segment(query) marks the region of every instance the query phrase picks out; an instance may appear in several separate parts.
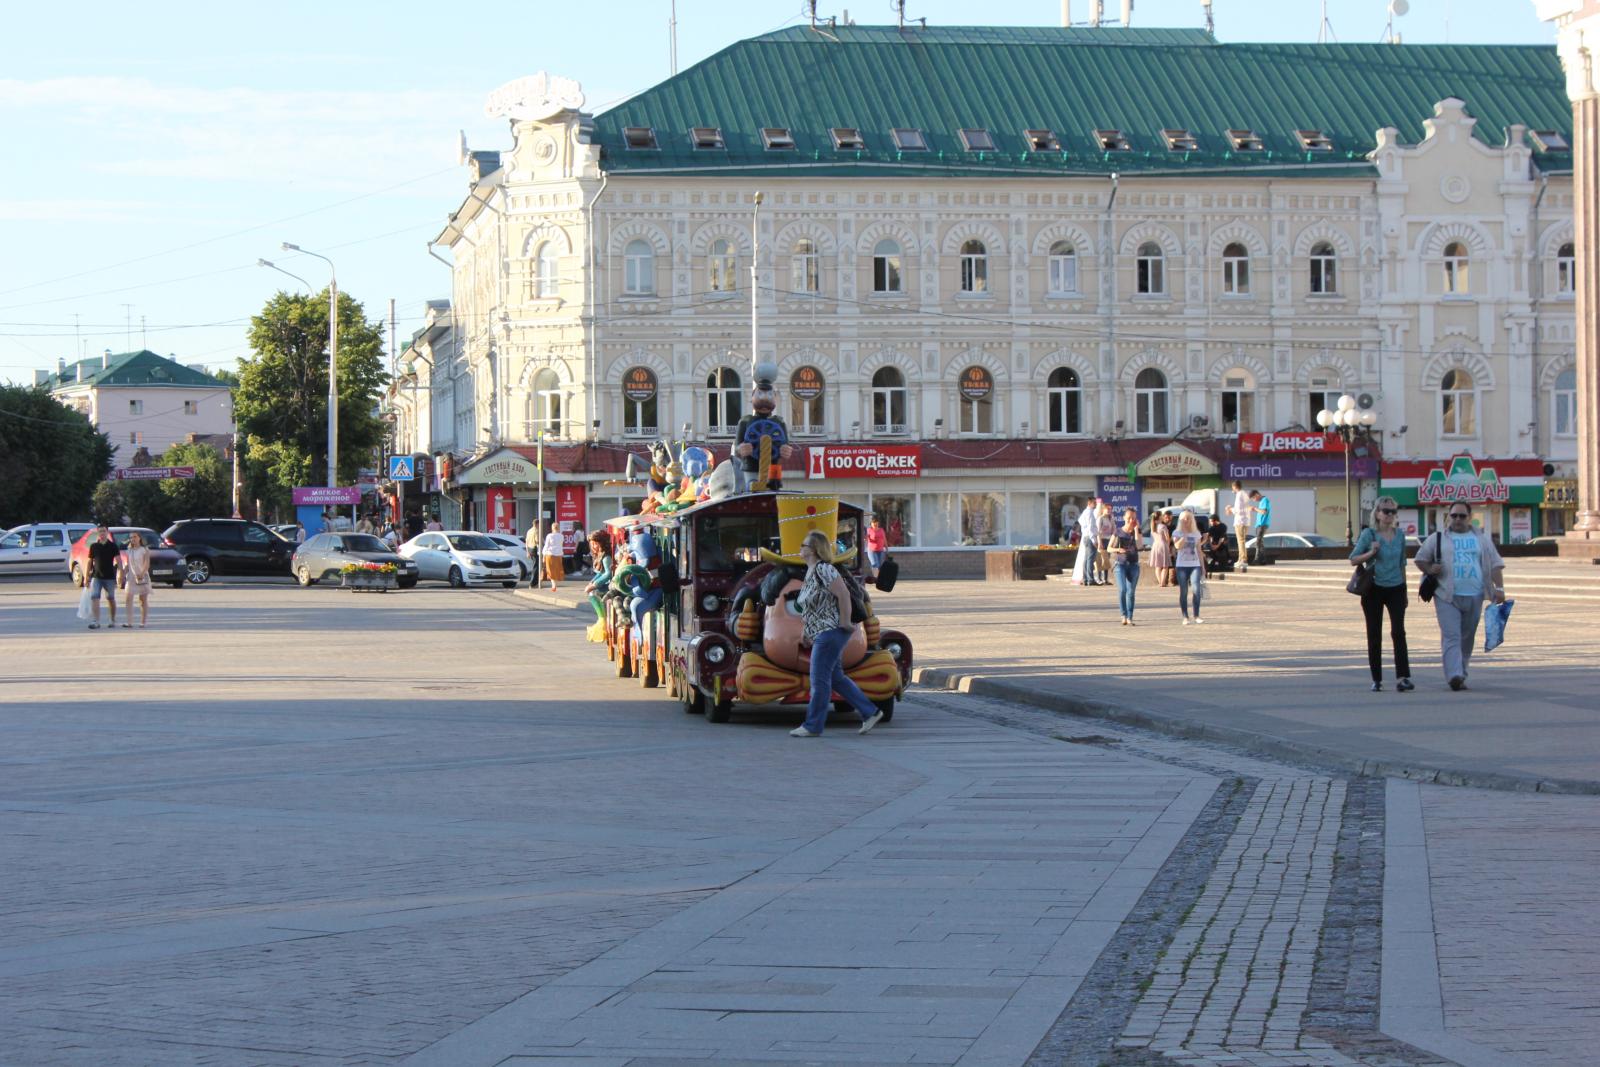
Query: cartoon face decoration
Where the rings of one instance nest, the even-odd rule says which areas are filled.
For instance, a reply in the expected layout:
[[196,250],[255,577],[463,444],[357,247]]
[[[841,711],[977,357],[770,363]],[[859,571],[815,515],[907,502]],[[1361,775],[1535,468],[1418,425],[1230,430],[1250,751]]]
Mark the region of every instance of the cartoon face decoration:
[[753,386],[750,397],[752,410],[763,416],[769,415],[775,410],[777,401],[777,393],[771,381],[759,381]]
[[[802,584],[797,578],[785,583],[776,602],[765,609],[763,620],[762,649],[765,656],[776,665],[803,674],[809,672],[809,652],[803,655],[800,645],[804,630],[804,622],[796,598]],[[859,663],[867,654],[867,644],[864,628],[856,625],[843,653],[842,664],[847,669]]]
[[693,479],[698,479],[709,471],[713,457],[709,450],[699,446],[692,446],[684,449],[680,455],[679,460],[683,475]]
[[637,563],[648,567],[656,564],[659,559],[659,549],[654,538],[647,529],[640,527],[634,530],[628,539],[629,553],[632,560]]

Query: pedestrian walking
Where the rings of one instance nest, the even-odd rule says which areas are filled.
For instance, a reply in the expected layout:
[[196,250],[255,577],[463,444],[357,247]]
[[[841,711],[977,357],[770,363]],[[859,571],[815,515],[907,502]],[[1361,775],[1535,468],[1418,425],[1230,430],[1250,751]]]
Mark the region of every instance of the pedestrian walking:
[[537,558],[541,554],[542,536],[542,522],[536,517],[530,524],[524,535],[524,546],[531,557]]
[[[1255,563],[1260,564],[1266,562],[1266,540],[1271,524],[1271,500],[1256,489],[1250,493],[1254,508]],[[1241,565],[1241,570],[1248,569]],[[1241,557],[1242,565],[1245,559]]]
[[863,719],[859,732],[868,733],[883,719],[883,713],[842,670],[842,656],[853,632],[850,591],[833,563],[832,545],[826,532],[813,529],[804,539],[799,554],[808,567],[797,600],[803,619],[802,645],[810,645],[808,710],[804,724],[789,733],[791,737],[810,738],[822,736],[834,693],[852,706]]
[[1109,585],[1111,578],[1112,556],[1110,550],[1110,544],[1116,533],[1116,526],[1109,503],[1102,501],[1097,509],[1095,572],[1095,585]]
[[887,532],[882,525],[878,516],[874,515],[871,519],[865,537],[867,561],[871,571],[871,577],[875,579],[887,557],[888,539]]
[[139,628],[146,628],[148,623],[149,599],[152,587],[150,571],[150,553],[140,532],[134,531],[129,534],[122,577],[125,589],[125,620],[122,628],[132,628],[135,599],[139,604]]
[[1397,526],[1398,504],[1391,496],[1380,496],[1374,504],[1372,525],[1363,528],[1350,555],[1353,566],[1370,566],[1372,581],[1360,599],[1365,620],[1368,658],[1373,692],[1382,691],[1382,624],[1384,612],[1388,613],[1396,676],[1396,691],[1405,692],[1415,689],[1410,677],[1407,639],[1404,620],[1408,594],[1405,572],[1405,537]]
[[542,552],[545,579],[550,582],[550,590],[555,591],[558,587],[559,580],[564,576],[565,537],[559,527],[552,523],[543,540]]
[[1226,510],[1230,517],[1236,535],[1240,572],[1248,571],[1248,550],[1247,543],[1254,530],[1256,512],[1253,495],[1245,490],[1240,480],[1234,480],[1231,484],[1234,498]]
[[1134,625],[1133,618],[1136,590],[1140,577],[1139,557],[1141,546],[1142,534],[1137,511],[1132,508],[1126,508],[1123,525],[1112,535],[1110,552],[1114,556],[1113,575],[1118,592],[1119,608],[1124,626]]
[[108,629],[116,627],[116,580],[120,563],[120,551],[105,524],[100,522],[92,533],[89,546],[85,580],[89,587],[92,609],[91,619],[88,624],[89,629],[99,629],[100,600],[103,596],[108,605],[110,618]]
[[1180,609],[1185,627],[1191,622],[1191,598],[1193,603],[1193,620],[1196,624],[1204,623],[1200,613],[1203,594],[1203,573],[1201,553],[1202,538],[1193,511],[1186,508],[1178,516],[1176,532],[1174,536],[1175,558]]
[[1151,528],[1151,540],[1150,567],[1160,587],[1171,587],[1175,581],[1174,549],[1171,529],[1162,520],[1160,512],[1152,515]]
[[1457,691],[1467,688],[1471,655],[1485,598],[1497,604],[1504,603],[1504,562],[1491,538],[1471,524],[1471,504],[1457,501],[1447,508],[1448,527],[1425,540],[1414,561],[1418,569],[1438,580],[1433,602],[1440,631],[1443,670],[1450,688]]
[[1098,526],[1097,507],[1097,500],[1091,497],[1078,517],[1078,551],[1075,559],[1072,584],[1081,585],[1088,585],[1093,583],[1093,558],[1096,551],[1095,543]]
[[355,526],[355,532],[370,535],[376,534],[377,530],[371,513],[363,513],[359,519]]
[[443,527],[439,520],[437,513],[430,513],[424,526],[424,530],[428,532],[438,532],[443,530]]

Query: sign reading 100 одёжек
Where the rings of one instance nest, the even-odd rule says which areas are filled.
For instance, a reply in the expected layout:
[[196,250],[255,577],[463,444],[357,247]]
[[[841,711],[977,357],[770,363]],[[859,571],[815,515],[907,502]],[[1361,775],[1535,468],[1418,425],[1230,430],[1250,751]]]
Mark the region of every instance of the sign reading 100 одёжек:
[[809,447],[808,452],[807,477],[812,478],[859,478],[920,477],[921,445],[830,445]]

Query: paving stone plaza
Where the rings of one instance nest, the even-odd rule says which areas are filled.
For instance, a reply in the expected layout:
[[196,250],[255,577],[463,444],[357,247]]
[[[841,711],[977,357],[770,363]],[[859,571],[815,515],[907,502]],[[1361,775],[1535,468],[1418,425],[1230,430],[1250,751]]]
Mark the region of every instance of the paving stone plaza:
[[[240,581],[158,595],[150,631],[81,631],[66,584],[39,578],[0,585],[8,674],[0,699],[6,770],[0,790],[0,1064],[987,1064],[1584,1065],[1599,1038],[1600,796],[1537,791],[1539,781],[1600,780],[1581,710],[1594,666],[1570,631],[1585,605],[1519,604],[1517,644],[1475,666],[1470,706],[1434,692],[1367,694],[1354,610],[1239,581],[1220,596],[1202,637],[1148,598],[1133,632],[1117,627],[1109,594],[1043,584],[907,583],[879,605],[956,688],[919,686],[888,725],[863,738],[840,722],[818,743],[790,741],[794,715],[759,712],[714,725],[613,674],[572,610],[506,593],[429,589],[384,598]],[[1088,679],[1094,697],[1199,717],[1224,703],[1241,675],[1260,679],[1257,714],[1289,723],[1260,746],[1198,738],[1052,709]],[[1335,742],[1364,757],[1506,776],[1500,790],[1358,774],[1310,756]],[[1002,699],[972,680],[1003,675],[1037,699]],[[1506,746],[1494,719],[1514,715],[1532,739]],[[1415,614],[1413,646],[1426,664],[1431,621]]]

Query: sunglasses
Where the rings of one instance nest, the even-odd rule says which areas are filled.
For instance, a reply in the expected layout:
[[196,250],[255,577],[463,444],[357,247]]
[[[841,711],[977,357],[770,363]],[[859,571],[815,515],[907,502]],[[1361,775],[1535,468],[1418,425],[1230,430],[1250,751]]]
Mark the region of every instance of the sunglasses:
[[1466,519],[1470,518],[1470,513],[1450,513],[1448,517],[1453,520],[1460,519]]
[[1389,508],[1382,508],[1378,509],[1379,514],[1392,515],[1397,514],[1397,509]]

